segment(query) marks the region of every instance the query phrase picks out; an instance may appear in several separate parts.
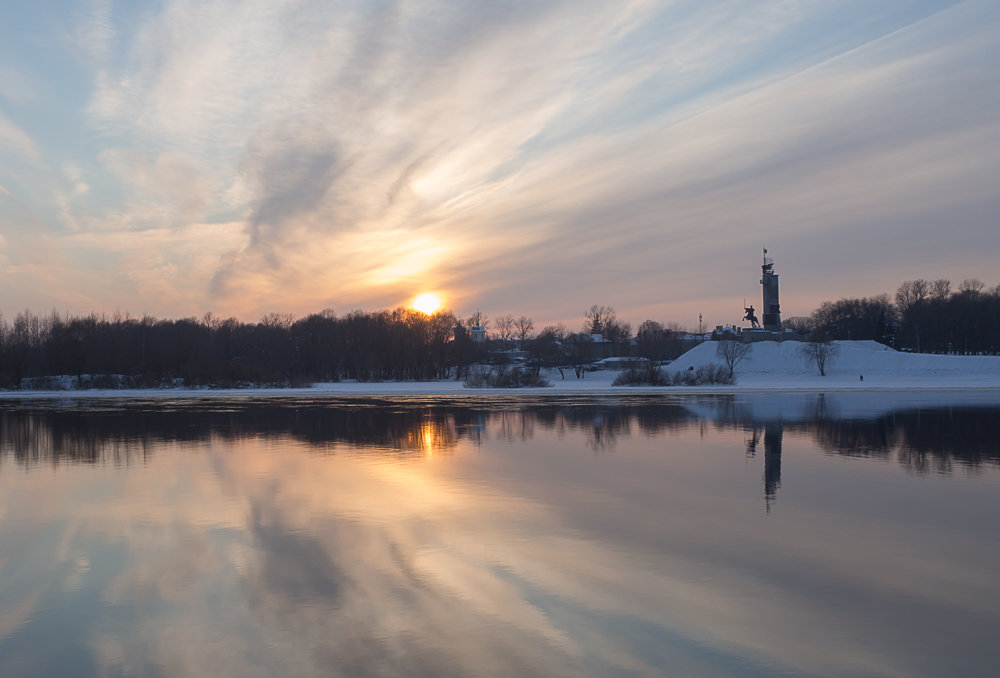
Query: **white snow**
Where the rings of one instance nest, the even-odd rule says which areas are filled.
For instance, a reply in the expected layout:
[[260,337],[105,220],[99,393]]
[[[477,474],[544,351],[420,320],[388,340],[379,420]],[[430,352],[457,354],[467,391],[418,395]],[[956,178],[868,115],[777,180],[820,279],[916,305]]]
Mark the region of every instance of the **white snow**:
[[[827,364],[827,376],[821,378],[815,365],[807,363],[800,353],[802,342],[754,342],[748,355],[735,370],[736,383],[730,386],[622,387],[610,386],[618,373],[610,370],[587,373],[585,379],[576,379],[572,369],[564,369],[564,380],[556,370],[545,374],[552,387],[508,389],[472,389],[455,380],[424,382],[354,382],[320,383],[307,388],[193,389],[82,390],[78,391],[0,391],[0,398],[17,399],[55,398],[262,397],[437,395],[461,396],[578,394],[705,393],[733,393],[762,391],[821,392],[844,391],[1000,391],[1000,356],[948,356],[900,353],[872,341],[839,341],[839,354]],[[689,351],[663,369],[671,373],[723,361],[716,355],[716,342],[706,342]]]
[[[746,357],[734,370],[737,389],[792,390],[852,390],[941,388],[956,389],[1000,389],[1000,356],[958,356],[919,354],[898,352],[874,341],[833,341],[839,352],[827,362],[826,376],[820,376],[817,366],[802,356],[803,342],[755,342]],[[724,363],[716,354],[717,343],[707,342],[687,352],[672,363],[668,369],[678,371],[713,363]]]

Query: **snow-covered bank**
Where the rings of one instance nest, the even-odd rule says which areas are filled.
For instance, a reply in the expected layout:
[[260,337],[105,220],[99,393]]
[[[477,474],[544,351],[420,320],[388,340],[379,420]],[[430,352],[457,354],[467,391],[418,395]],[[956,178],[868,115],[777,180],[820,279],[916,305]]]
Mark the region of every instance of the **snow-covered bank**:
[[[735,370],[737,390],[825,390],[994,389],[1000,389],[1000,356],[956,356],[901,353],[873,341],[839,341],[834,343],[838,353],[827,362],[826,376],[820,376],[814,363],[810,363],[802,354],[803,342],[763,342],[752,344],[749,352]],[[715,342],[707,342],[696,347],[679,358],[668,368],[677,371],[723,361],[717,355]]]
[[[735,369],[736,384],[730,386],[614,387],[610,385],[618,373],[614,371],[591,372],[583,379],[576,379],[571,370],[565,370],[565,379],[555,370],[546,374],[552,385],[548,387],[508,389],[467,389],[461,381],[405,382],[350,382],[322,383],[304,388],[88,390],[74,391],[0,391],[0,399],[39,398],[155,398],[359,396],[460,396],[467,395],[480,397],[492,394],[536,396],[585,394],[700,393],[733,393],[763,391],[829,392],[834,391],[924,391],[938,390],[961,391],[979,390],[1000,391],[1000,356],[948,356],[900,353],[872,341],[837,342],[840,352],[827,366],[827,376],[820,377],[816,368],[802,357],[799,342],[762,342],[753,344],[749,354]],[[664,369],[673,372],[720,362],[714,342],[707,342],[690,350]]]

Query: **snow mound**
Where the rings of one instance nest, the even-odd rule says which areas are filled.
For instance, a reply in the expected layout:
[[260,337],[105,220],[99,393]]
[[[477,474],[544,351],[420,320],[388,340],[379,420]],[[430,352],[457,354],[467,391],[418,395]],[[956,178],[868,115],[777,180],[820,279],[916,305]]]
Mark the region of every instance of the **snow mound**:
[[[909,387],[938,385],[943,386],[1000,387],[1000,356],[958,356],[902,353],[873,341],[835,341],[838,353],[827,361],[826,377],[820,377],[816,365],[803,357],[802,350],[806,343],[793,341],[752,343],[749,352],[734,372],[738,385],[816,385],[820,383],[835,385],[862,381],[866,385]],[[678,357],[667,369],[675,372],[710,364],[722,365],[725,361],[717,355],[717,342],[705,342]]]

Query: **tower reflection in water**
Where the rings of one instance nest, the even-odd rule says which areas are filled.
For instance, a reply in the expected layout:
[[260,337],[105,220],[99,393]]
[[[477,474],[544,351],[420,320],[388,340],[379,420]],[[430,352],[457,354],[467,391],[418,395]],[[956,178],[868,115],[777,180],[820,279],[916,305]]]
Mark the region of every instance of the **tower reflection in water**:
[[755,459],[762,432],[763,434],[764,458],[764,470],[763,475],[765,503],[767,511],[770,512],[772,503],[776,500],[777,490],[781,484],[781,463],[784,426],[782,422],[770,422],[752,430],[751,438],[747,442],[747,456]]

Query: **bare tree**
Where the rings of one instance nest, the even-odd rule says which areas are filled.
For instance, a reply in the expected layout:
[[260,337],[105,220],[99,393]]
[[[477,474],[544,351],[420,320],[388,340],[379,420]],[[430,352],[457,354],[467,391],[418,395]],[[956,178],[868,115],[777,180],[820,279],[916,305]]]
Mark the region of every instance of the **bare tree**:
[[516,321],[516,333],[522,348],[524,343],[529,338],[534,327],[533,320],[523,315]]
[[584,325],[584,332],[591,334],[604,334],[610,325],[616,323],[616,315],[613,307],[601,305],[593,305],[584,314],[586,321]]
[[985,284],[981,281],[977,279],[965,279],[959,286],[959,293],[975,297],[981,293],[985,287]]
[[602,333],[605,339],[610,342],[627,342],[631,337],[631,326],[629,323],[615,319],[611,319],[606,324]]
[[290,328],[295,323],[295,316],[290,313],[282,313],[272,312],[264,315],[261,320],[261,325],[268,327],[286,330]]
[[470,315],[466,321],[468,328],[482,327],[485,331],[488,327],[490,322],[488,316],[477,309],[474,313]]
[[920,352],[921,326],[925,324],[922,321],[931,284],[922,279],[911,281],[906,281],[900,285],[895,296],[897,305],[904,323],[912,326],[917,352]]
[[208,311],[203,315],[202,320],[202,324],[210,329],[214,330],[218,328],[221,323],[221,319],[212,312]]
[[821,376],[825,376],[825,371],[827,364],[833,361],[839,353],[839,346],[828,339],[820,338],[817,338],[805,343],[800,347],[800,351],[807,363],[815,364]]
[[648,318],[640,324],[636,336],[639,355],[648,359],[650,366],[654,368],[662,364],[669,355],[669,342],[668,337],[673,333],[664,328],[662,324]]
[[900,311],[904,314],[912,308],[927,299],[931,286],[926,280],[918,279],[919,280],[906,281],[900,285],[895,295],[896,303]]
[[744,359],[750,352],[752,344],[731,340],[720,340],[717,344],[716,355],[722,359],[729,371],[729,376],[732,377],[735,369]]
[[937,279],[932,282],[930,293],[932,299],[939,301],[944,301],[951,295],[951,281],[947,279]]
[[512,315],[507,314],[494,319],[496,337],[506,346],[509,341],[514,337],[516,326],[516,322]]

